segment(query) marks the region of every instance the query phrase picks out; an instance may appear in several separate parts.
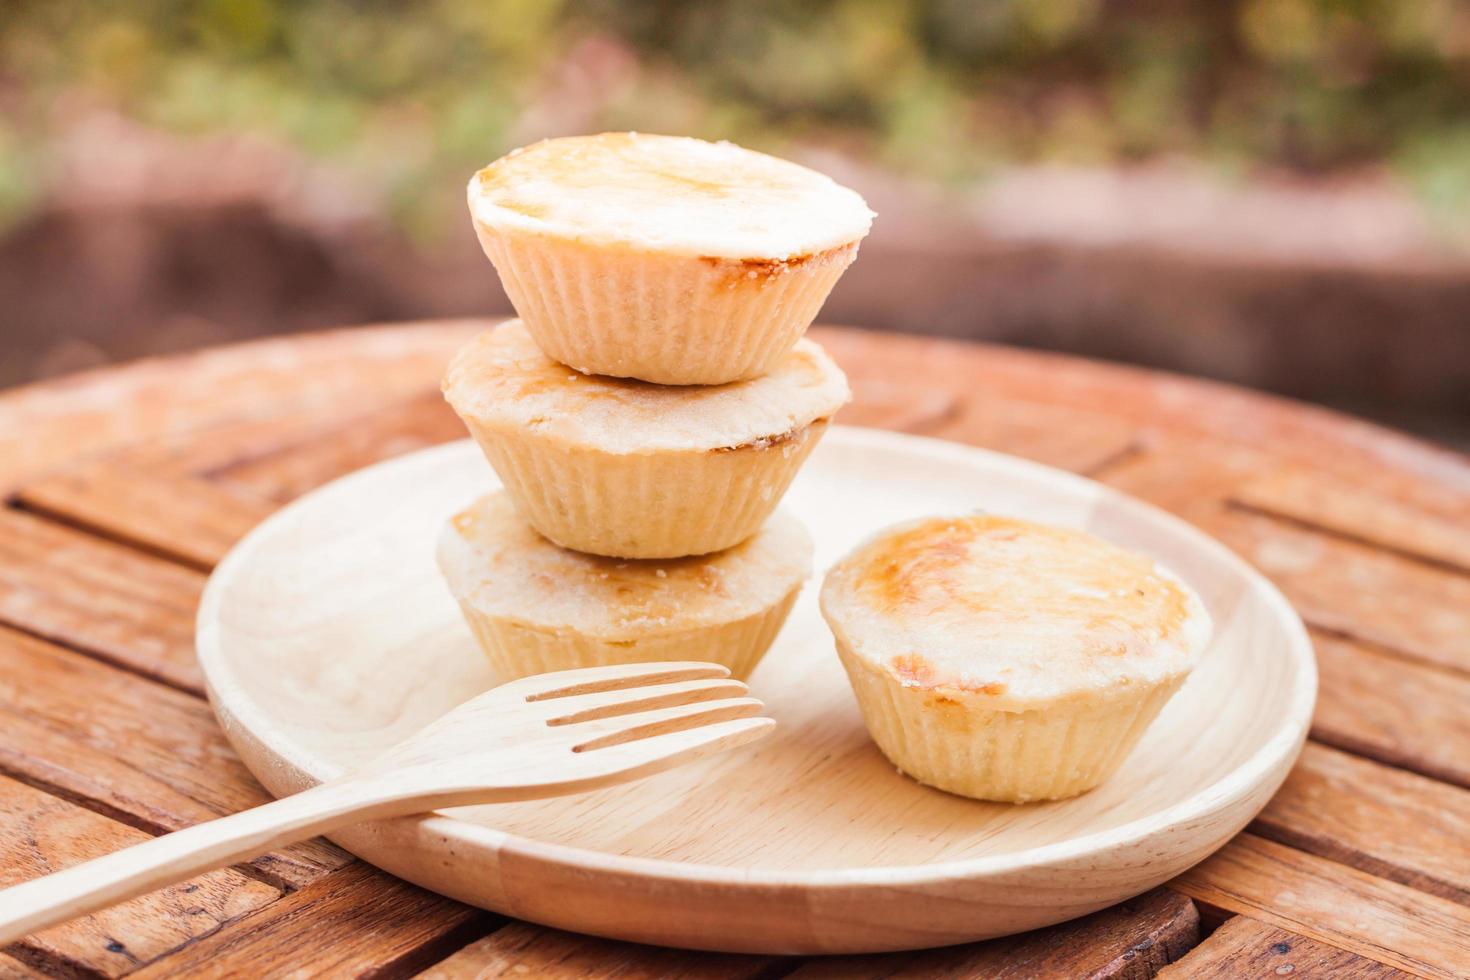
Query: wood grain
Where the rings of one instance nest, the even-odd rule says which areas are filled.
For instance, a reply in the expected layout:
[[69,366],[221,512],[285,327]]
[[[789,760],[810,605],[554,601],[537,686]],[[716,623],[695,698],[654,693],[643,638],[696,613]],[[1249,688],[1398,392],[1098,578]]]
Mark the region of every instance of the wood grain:
[[223,470],[281,451],[305,445],[320,445],[338,431],[345,420],[361,412],[352,398],[325,410],[319,405],[295,404],[303,399],[287,397],[245,414],[201,420],[197,426],[177,429],[160,434],[143,433],[104,454],[109,458],[136,469],[162,469],[172,475],[188,475],[211,479]]
[[910,380],[897,379],[878,365],[859,364],[849,372],[855,400],[838,415],[840,424],[879,427],[962,442],[1017,455],[1074,472],[1089,473],[1132,450],[1138,441],[1138,427],[1115,418],[1062,406],[1012,399],[1003,402],[981,389],[961,392],[929,384],[921,374]]
[[88,457],[178,433],[289,406],[304,413],[336,413],[355,397],[393,398],[436,383],[452,351],[485,326],[486,321],[442,321],[434,324],[364,328],[266,340],[81,374],[0,394],[0,414],[7,422],[0,430],[0,489],[9,489]]
[[[93,971],[109,977],[122,975],[277,899],[279,890],[226,869],[37,934],[7,948],[7,952],[37,967]],[[0,776],[0,885],[11,885],[147,839],[146,834],[6,778]]]
[[1262,471],[1274,467],[1271,456],[1256,448],[1210,441],[1192,442],[1178,435],[1149,433],[1143,451],[1118,458],[1091,474],[1094,479],[1174,513],[1198,525],[1219,519],[1219,514],[1227,509],[1230,493]]
[[991,345],[818,326],[811,331],[853,379],[866,376],[912,378],[964,398],[980,391],[1001,407],[1013,400],[1052,405],[1116,420],[1143,433],[1149,447],[1174,457],[1170,444],[1182,445],[1191,455],[1208,458],[1220,449],[1258,452],[1271,466],[1285,462],[1314,470],[1327,479],[1363,488],[1414,505],[1455,515],[1469,514],[1470,468],[1461,454],[1331,411],[1224,384],[1154,372],[1145,369]]
[[[463,427],[446,405],[437,385],[426,384],[421,392],[374,401],[367,409],[354,398],[323,412],[320,406],[294,407],[288,399],[271,406],[269,414],[218,420],[195,429],[182,430],[124,445],[106,455],[110,461],[137,470],[162,470],[172,476],[192,476],[245,488],[255,495],[285,502],[316,483],[291,492],[291,482],[323,482],[369,462],[463,435]],[[363,453],[363,463],[351,464],[352,453]]]
[[0,980],[34,980],[55,975],[45,973],[25,963],[0,953]]
[[1470,674],[1470,576],[1303,526],[1295,520],[1285,521],[1231,506],[1223,498],[1251,478],[1252,467],[1260,464],[1260,454],[1250,450],[1207,452],[1175,442],[1167,450],[1136,454],[1107,468],[1101,477],[1106,483],[1178,513],[1214,535],[1267,575],[1287,596],[1309,624],[1398,652],[1403,656]]
[[[155,684],[11,630],[0,627],[0,769],[27,782],[98,809],[119,820],[156,834],[171,831],[267,801],[271,799],[243,766],[222,736],[207,705],[195,697]],[[302,885],[351,860],[343,851],[317,840],[262,856],[251,864],[257,875],[287,887]]]
[[1470,676],[1412,662],[1358,643],[1319,632],[1314,634],[1320,681],[1319,698],[1313,728],[1313,738],[1347,751],[1438,779],[1470,788],[1470,711]]
[[1465,522],[1466,514],[1441,514],[1410,506],[1386,496],[1329,480],[1305,470],[1286,469],[1248,481],[1231,494],[1232,503],[1321,530],[1330,532],[1374,547],[1470,573],[1470,531]]
[[1194,898],[1197,903],[1239,913],[1391,966],[1427,977],[1457,978],[1470,960],[1470,908],[1259,837],[1244,833],[1213,856],[1171,882],[1171,886]]
[[853,392],[853,400],[840,410],[842,424],[873,426],[920,435],[931,434],[966,411],[968,403],[966,395],[943,386],[925,385],[922,378],[905,378],[876,371],[869,371],[857,376],[848,370],[849,385]]
[[1199,916],[1191,901],[1168,889],[1158,889],[1117,906],[1047,930],[987,942],[920,953],[839,958],[810,962],[791,974],[792,980],[913,980],[932,977],[1026,978],[1035,977],[1087,977],[1099,980],[1139,980],[1153,976],[1162,967],[1180,957],[1199,941]]
[[621,980],[754,980],[781,975],[788,961],[772,957],[732,954],[713,954],[618,942],[515,922],[501,928],[418,974],[419,980],[487,980],[534,977],[549,980],[595,980],[600,977]]
[[194,613],[205,578],[197,572],[17,510],[0,507],[0,621],[174,686],[202,694],[202,682],[194,655]]
[[432,390],[344,420],[334,422],[331,429],[311,438],[215,470],[215,476],[283,503],[340,476],[391,457],[464,436],[464,427],[435,386]]
[[358,862],[316,882],[134,974],[140,980],[165,977],[227,977],[242,971],[261,977],[377,976],[410,974],[481,935],[494,922],[486,914],[421,890]]
[[124,542],[196,569],[209,570],[242,535],[272,512],[273,504],[218,482],[190,476],[138,468],[114,459],[98,459],[23,485],[15,497],[22,506],[114,540]]
[[1249,513],[1222,512],[1205,527],[1271,578],[1286,593],[1307,623],[1398,652],[1403,656],[1470,675],[1470,576],[1431,567],[1414,560]]
[[1245,977],[1333,978],[1337,977],[1370,978],[1374,980],[1406,980],[1413,975],[1339,948],[1301,936],[1244,916],[1234,916],[1184,957],[1157,973],[1158,980],[1234,980]]
[[1255,833],[1464,904],[1470,902],[1470,791],[1363,759],[1323,746],[1309,744],[1281,789],[1253,824]]

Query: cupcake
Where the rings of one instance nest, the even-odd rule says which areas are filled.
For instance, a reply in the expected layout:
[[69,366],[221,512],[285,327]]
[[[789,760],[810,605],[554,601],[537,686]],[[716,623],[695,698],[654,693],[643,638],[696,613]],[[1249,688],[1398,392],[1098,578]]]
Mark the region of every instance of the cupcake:
[[1188,674],[1211,637],[1211,622],[1202,602],[1184,582],[1146,556],[1133,553],[1082,532],[996,516],[925,519],[887,529],[852,552],[828,573],[819,598],[870,733],[883,753],[901,770],[923,783],[971,798],[1018,802],[1069,797],[1093,788],[1114,772]]
[[502,681],[541,672],[608,664],[673,660],[706,660],[725,665],[738,680],[747,677],[771,645],[810,570],[812,543],[802,524],[784,513],[775,515],[756,536],[717,555],[656,561],[626,561],[565,550],[541,537],[520,518],[506,492],[496,492],[481,498],[449,522],[438,541],[439,566],[476,638]]
[[514,151],[479,172],[469,183],[468,200],[478,237],[526,327],[547,355],[580,371],[674,385],[723,384],[777,370],[856,254],[873,216],[858,194],[807,168],[727,143],[630,133],[551,139]]
[[671,558],[723,550],[751,537],[771,513],[827,426],[829,418],[850,396],[844,375],[817,345],[804,339],[765,376],[718,387],[670,387],[623,379],[582,375],[542,354],[521,321],[511,321],[481,335],[454,355],[444,382],[445,393],[505,485],[518,510],[535,529],[559,545],[595,554],[627,558]]

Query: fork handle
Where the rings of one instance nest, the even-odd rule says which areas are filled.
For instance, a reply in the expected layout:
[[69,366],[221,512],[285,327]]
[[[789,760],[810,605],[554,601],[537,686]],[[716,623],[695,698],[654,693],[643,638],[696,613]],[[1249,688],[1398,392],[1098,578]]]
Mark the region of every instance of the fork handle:
[[211,870],[252,858],[276,847],[306,839],[353,822],[414,813],[433,808],[435,803],[423,801],[423,795],[385,786],[380,782],[350,777],[320,785],[291,796],[166,835],[0,891],[0,947],[42,929]]

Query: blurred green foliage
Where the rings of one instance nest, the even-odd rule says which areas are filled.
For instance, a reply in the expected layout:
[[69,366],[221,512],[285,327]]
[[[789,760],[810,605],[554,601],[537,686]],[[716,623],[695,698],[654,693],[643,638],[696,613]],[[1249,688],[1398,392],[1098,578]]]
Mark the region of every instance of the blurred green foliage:
[[66,119],[55,107],[81,98],[174,132],[249,131],[267,134],[339,164],[381,191],[387,207],[411,229],[422,217],[423,188],[455,185],[514,141],[563,129],[634,128],[728,138],[774,150],[792,139],[822,139],[905,172],[961,182],[1010,161],[1102,162],[1182,152],[1240,169],[1264,164],[1313,173],[1382,162],[1409,176],[1439,211],[1459,214],[1470,205],[1470,7],[1452,0],[1206,0],[1180,4],[1087,0],[857,0],[658,2],[599,0],[580,4],[526,0],[403,3],[333,0],[3,0],[0,17],[0,215],[18,213],[44,183],[48,142]]

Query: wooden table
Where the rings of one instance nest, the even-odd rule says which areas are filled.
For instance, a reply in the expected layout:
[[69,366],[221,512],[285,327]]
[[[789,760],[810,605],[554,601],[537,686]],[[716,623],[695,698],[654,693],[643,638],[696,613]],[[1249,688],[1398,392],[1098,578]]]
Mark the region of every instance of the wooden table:
[[[1470,460],[1342,416],[1198,381],[1014,350],[822,328],[814,332],[849,372],[857,397],[841,419],[980,444],[1086,474],[1172,509],[1225,541],[1279,583],[1314,631],[1323,682],[1312,738],[1294,774],[1256,822],[1217,855],[1164,888],[1089,918],[1023,937],[919,954],[811,962],[662,950],[568,935],[467,908],[394,880],[321,841],[302,844],[33,937],[0,953],[0,978],[64,974],[381,975],[478,976],[795,976],[992,975],[1200,976],[1470,973]],[[249,344],[72,377],[0,395],[0,675],[0,882],[19,880],[264,800],[266,796],[228,748],[203,699],[192,646],[193,610],[207,572],[236,538],[280,504],[338,475],[386,457],[464,435],[436,389],[448,353],[484,323],[443,322],[349,330]]]

